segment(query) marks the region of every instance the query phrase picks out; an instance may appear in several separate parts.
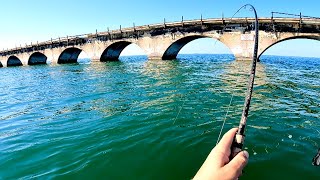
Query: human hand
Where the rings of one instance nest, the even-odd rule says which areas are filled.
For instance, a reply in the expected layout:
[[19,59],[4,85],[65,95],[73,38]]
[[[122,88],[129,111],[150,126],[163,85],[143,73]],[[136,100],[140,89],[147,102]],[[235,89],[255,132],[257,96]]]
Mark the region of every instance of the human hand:
[[236,133],[238,128],[233,128],[226,133],[222,138],[220,142],[214,147],[201,167],[194,178],[194,180],[233,180],[238,178],[241,174],[243,169],[246,165],[248,161],[249,155],[247,151],[240,151],[230,162],[229,157],[231,153],[231,146]]

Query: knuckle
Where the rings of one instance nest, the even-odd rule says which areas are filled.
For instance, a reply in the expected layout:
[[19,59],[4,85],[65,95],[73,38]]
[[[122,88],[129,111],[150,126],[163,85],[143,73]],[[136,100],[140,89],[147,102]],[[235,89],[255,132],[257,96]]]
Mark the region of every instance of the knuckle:
[[240,156],[239,161],[240,164],[242,165],[247,163],[247,158],[243,157],[245,156]]

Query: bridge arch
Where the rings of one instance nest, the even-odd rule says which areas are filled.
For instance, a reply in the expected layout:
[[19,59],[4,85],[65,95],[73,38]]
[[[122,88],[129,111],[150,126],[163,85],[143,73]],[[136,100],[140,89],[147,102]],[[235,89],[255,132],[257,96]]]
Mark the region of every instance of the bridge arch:
[[0,61],[0,68],[4,66],[3,65]]
[[28,63],[28,65],[35,65],[42,64],[46,64],[47,60],[47,56],[46,56],[42,53],[38,52],[34,52],[29,58]]
[[77,60],[79,56],[82,51],[81,49],[73,47],[69,48],[68,48],[63,51],[60,55],[58,59],[58,64],[75,63],[77,63]]
[[[190,35],[192,36],[187,36],[180,39],[174,42],[167,48],[162,56],[162,60],[169,60],[176,59],[178,54],[183,47],[192,41],[203,38],[209,38],[218,40],[218,39],[210,37],[211,36],[201,35]],[[228,49],[230,49],[227,45]],[[224,44],[223,41],[222,43]]]
[[298,39],[305,39],[316,40],[320,41],[320,36],[291,36],[293,37],[284,38],[269,45],[264,49],[261,52],[258,57],[259,61],[260,59],[260,58],[264,53],[265,52],[270,48],[275,45],[282,42],[289,40]]
[[15,66],[22,66],[23,65],[21,61],[18,57],[14,56],[10,56],[7,61],[7,65],[8,67]]
[[103,52],[100,58],[100,61],[104,62],[109,61],[118,61],[121,53],[128,45],[132,44],[132,42],[124,41],[118,41],[120,42],[116,42],[108,46]]

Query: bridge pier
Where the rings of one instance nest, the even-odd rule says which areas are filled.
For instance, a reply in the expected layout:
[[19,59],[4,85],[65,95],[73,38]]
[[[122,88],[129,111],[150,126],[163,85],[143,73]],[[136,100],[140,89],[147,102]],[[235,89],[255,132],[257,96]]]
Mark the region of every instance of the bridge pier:
[[255,35],[253,31],[252,31],[248,33],[236,32],[231,32],[225,33],[220,37],[220,41],[228,47],[233,54],[235,56],[236,60],[252,60],[253,54],[254,45],[254,41]]
[[85,44],[81,46],[78,46],[79,49],[83,49],[82,50],[92,62],[99,62],[101,61],[101,57],[104,51],[112,42],[108,41],[107,42],[103,42],[95,40],[96,41],[92,41],[89,43]]
[[60,48],[56,48],[46,49],[44,52],[44,54],[47,58],[47,63],[56,64],[58,64],[58,61],[60,54],[66,49],[62,47],[58,47]]
[[142,48],[148,57],[149,60],[162,60],[164,54],[167,49],[174,41],[170,35],[168,34],[164,34],[166,35],[162,35],[154,37],[149,36],[145,37],[139,39],[136,43],[140,48]]

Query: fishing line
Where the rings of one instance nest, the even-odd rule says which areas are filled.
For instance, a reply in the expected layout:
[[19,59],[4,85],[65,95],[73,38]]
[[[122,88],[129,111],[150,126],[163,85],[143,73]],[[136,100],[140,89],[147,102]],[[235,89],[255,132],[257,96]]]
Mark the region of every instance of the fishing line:
[[[234,92],[233,90],[227,110],[226,114],[224,118],[224,120],[222,124],[222,126],[219,133],[219,136],[218,136],[216,144],[218,144],[220,140],[222,133],[223,130],[226,122],[227,117],[229,113],[230,107],[232,103],[234,95],[235,90]],[[233,20],[234,16],[238,14],[243,7],[244,9],[248,6],[246,5],[243,6],[236,11],[230,19],[230,20],[226,26],[222,29],[222,34],[225,30],[230,24]],[[240,77],[238,74],[238,80],[237,78],[236,83],[239,79]]]
[[[230,100],[228,108],[223,122],[222,128],[221,128],[217,142],[218,143],[220,139],[223,129],[224,125],[225,125],[226,119],[228,115],[231,104],[233,100],[234,95],[234,91],[232,94],[232,96]],[[243,6],[236,11],[230,19],[228,23],[225,25],[221,31],[221,33],[225,32],[225,29],[230,26],[230,25],[232,22],[234,17],[239,13],[242,8],[246,8],[248,6],[246,5]],[[186,98],[185,98],[181,106],[181,107],[178,112],[176,118],[175,116],[174,121],[173,123],[174,125],[177,120],[177,119],[179,116],[186,101]],[[215,39],[214,47],[215,47],[218,40],[219,39]],[[239,80],[239,76],[237,80],[237,81]]]
[[183,107],[186,101],[186,99],[185,97],[183,103],[176,116],[174,120],[173,125],[174,125],[177,119],[180,114]]
[[222,133],[223,130],[225,125],[226,119],[228,115],[231,104],[233,100],[234,94],[233,92],[228,106],[226,114],[223,121],[222,127],[221,127],[219,135],[217,140],[216,145],[219,143]]
[[[230,111],[230,108],[234,97],[235,91],[236,90],[233,90],[231,96],[227,110],[226,114],[224,118],[223,123],[218,136],[216,144],[217,145],[220,140],[222,133],[223,130],[226,122],[226,120]],[[236,82],[238,82],[241,76],[240,74],[236,75],[238,76],[236,80]],[[243,72],[244,69],[242,67],[239,71],[239,72]]]
[[[175,118],[174,119],[173,125],[176,123],[177,119],[178,118],[180,114],[182,109],[183,109],[183,105],[184,106],[187,99],[188,98],[184,98],[183,102]],[[215,47],[218,40],[216,38],[215,40],[215,44],[214,42],[213,49]]]
[[[231,104],[233,100],[234,95],[234,91],[233,90],[232,94],[227,110],[223,123],[222,128],[220,131],[220,132],[217,142],[218,143],[221,136],[221,134],[223,130],[224,124],[225,126],[226,119],[228,115]],[[188,98],[184,98],[184,100],[175,118],[174,119],[173,125],[174,125],[181,112],[181,111],[183,108],[187,99]],[[238,82],[241,76],[238,75],[237,80],[236,78],[236,82]],[[215,44],[219,41],[216,39],[215,39],[214,47],[217,45]],[[243,68],[241,68],[240,72],[242,72]],[[231,22],[227,23],[230,24],[230,23]],[[209,95],[205,96],[208,97],[208,96]]]

